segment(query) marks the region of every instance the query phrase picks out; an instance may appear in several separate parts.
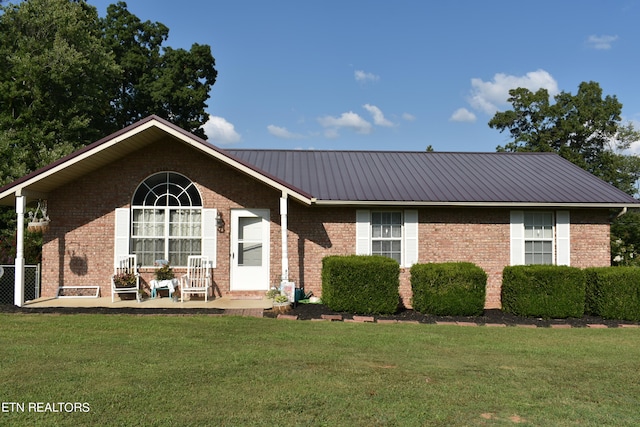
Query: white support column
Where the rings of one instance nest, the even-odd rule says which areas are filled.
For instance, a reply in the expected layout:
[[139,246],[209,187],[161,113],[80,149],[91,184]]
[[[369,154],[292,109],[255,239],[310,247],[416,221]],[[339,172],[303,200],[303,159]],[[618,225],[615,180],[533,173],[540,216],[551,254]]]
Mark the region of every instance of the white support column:
[[288,210],[288,197],[287,193],[283,192],[280,202],[281,228],[281,236],[282,254],[281,258],[282,266],[282,271],[281,282],[288,282],[289,278],[288,246],[288,224],[287,220]]
[[25,197],[21,195],[16,197],[17,230],[17,241],[15,263],[14,261],[15,269],[14,300],[14,304],[20,308],[24,303],[24,267],[25,263],[24,256],[24,241]]

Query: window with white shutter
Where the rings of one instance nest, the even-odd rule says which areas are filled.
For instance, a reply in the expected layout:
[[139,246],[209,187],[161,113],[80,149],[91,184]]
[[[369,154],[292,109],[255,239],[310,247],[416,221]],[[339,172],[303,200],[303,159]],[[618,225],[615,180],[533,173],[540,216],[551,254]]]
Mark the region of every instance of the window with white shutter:
[[402,266],[409,267],[418,261],[418,210],[397,211],[387,210],[356,210],[356,254],[363,255],[380,255],[395,259]]
[[530,211],[511,211],[510,218],[511,242],[510,246],[511,254],[511,265],[553,264],[570,265],[570,220],[569,211],[542,211],[532,210]]

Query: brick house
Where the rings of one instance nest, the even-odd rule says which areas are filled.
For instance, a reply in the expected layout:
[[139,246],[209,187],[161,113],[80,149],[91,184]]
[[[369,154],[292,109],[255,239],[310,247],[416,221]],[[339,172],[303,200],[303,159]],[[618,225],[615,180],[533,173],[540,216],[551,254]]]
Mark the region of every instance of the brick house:
[[[378,254],[395,258],[401,266],[401,298],[410,307],[409,267],[417,262],[471,261],[488,273],[486,308],[499,308],[502,270],[507,265],[543,263],[588,267],[610,265],[609,229],[611,218],[640,202],[556,155],[548,153],[472,153],[263,150],[222,150],[153,115],[1,188],[0,204],[15,206],[18,218],[24,218],[25,205],[46,198],[51,224],[43,239],[42,296],[56,296],[59,286],[99,285],[103,296],[111,295],[110,279],[117,254],[136,253],[144,280],[152,279],[154,259],[167,259],[178,272],[190,254],[207,254],[213,263],[214,297],[236,293],[262,293],[285,279],[320,296],[321,292],[321,258],[334,254]],[[17,271],[25,261],[16,257]],[[16,273],[16,291],[21,279]]]

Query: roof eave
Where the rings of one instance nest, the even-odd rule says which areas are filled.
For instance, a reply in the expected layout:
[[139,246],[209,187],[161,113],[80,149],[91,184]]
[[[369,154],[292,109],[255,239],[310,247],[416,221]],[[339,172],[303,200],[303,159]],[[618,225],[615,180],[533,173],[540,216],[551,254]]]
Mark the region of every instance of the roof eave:
[[349,206],[362,207],[371,206],[394,207],[473,207],[478,208],[482,207],[497,208],[594,208],[611,209],[634,208],[640,208],[640,201],[637,203],[598,203],[594,202],[584,203],[542,202],[474,202],[452,201],[382,201],[342,200],[315,200],[312,205],[321,206]]

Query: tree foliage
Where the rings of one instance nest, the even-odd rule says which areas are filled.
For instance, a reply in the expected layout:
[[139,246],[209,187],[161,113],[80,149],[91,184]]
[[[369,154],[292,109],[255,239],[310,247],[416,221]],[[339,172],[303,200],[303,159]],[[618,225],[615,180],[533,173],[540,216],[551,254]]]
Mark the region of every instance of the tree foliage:
[[[197,135],[205,137],[202,127],[208,119],[206,101],[218,75],[209,45],[194,44],[189,51],[162,46],[169,36],[169,29],[160,23],[141,20],[129,12],[124,1],[110,5],[104,18],[99,17],[96,9],[84,0],[24,0],[13,4],[0,1],[0,160],[0,186],[48,164],[84,146],[151,114],[156,114]],[[0,258],[11,253],[15,223],[15,213],[0,208]]]
[[109,6],[105,18],[99,18],[96,8],[81,0],[26,0],[16,4],[0,5],[0,144],[0,154],[4,161],[0,169],[0,184],[7,183],[125,126],[153,113],[205,138],[202,126],[207,120],[206,101],[217,76],[214,59],[209,46],[194,44],[189,51],[162,46],[169,36],[169,29],[161,23],[143,22],[128,11],[126,3],[122,2]]
[[96,10],[85,3],[65,0],[29,0],[16,5],[2,6],[3,14],[0,18],[0,138],[0,155],[4,160],[0,173],[0,182],[5,183],[47,164],[98,138],[105,128],[100,122],[109,109],[110,82],[118,75],[119,68],[104,45],[103,38],[96,25],[98,18]]
[[107,48],[115,55],[115,60],[122,70],[116,83],[111,120],[114,130],[119,129],[151,114],[156,114],[197,135],[206,138],[202,126],[208,118],[205,110],[209,92],[217,77],[217,72],[214,67],[215,61],[208,45],[193,44],[189,51],[162,46],[169,36],[169,28],[160,23],[147,21],[143,22],[128,11],[126,3],[119,2],[108,7],[106,16],[101,22]]
[[554,96],[555,103],[551,103],[548,91],[544,89],[533,92],[525,88],[512,89],[508,100],[513,106],[512,110],[497,112],[489,122],[489,126],[502,132],[508,130],[512,140],[504,146],[497,147],[497,151],[518,151],[555,152],[575,164],[630,194],[636,194],[635,184],[640,174],[640,163],[637,156],[625,155],[621,152],[629,147],[631,142],[640,139],[640,135],[630,123],[623,125],[620,117],[622,105],[615,96],[608,95],[603,98],[602,90],[597,82],[582,82],[575,96],[565,91]]

